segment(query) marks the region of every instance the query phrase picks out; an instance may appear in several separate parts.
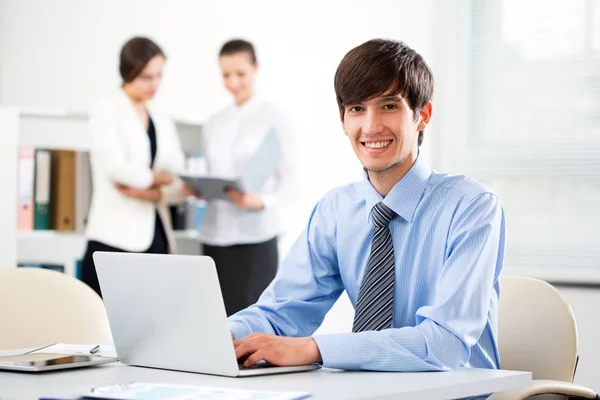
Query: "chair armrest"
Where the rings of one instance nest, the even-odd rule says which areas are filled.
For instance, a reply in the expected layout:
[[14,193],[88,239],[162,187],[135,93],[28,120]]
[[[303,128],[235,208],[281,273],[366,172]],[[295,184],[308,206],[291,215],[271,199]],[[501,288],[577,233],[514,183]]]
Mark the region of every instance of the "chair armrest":
[[530,386],[519,389],[499,392],[493,394],[486,400],[520,400],[541,394],[555,394],[564,395],[586,399],[597,399],[597,394],[592,390],[586,387],[572,383],[552,380],[533,380]]

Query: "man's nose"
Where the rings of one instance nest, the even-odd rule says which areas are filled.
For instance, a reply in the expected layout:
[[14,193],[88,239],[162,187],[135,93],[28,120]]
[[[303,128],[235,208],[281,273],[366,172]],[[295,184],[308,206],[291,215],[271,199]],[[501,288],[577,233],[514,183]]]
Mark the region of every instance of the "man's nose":
[[381,118],[379,114],[375,111],[367,110],[365,114],[364,113],[363,125],[362,129],[363,133],[369,135],[381,133],[383,130],[383,126]]

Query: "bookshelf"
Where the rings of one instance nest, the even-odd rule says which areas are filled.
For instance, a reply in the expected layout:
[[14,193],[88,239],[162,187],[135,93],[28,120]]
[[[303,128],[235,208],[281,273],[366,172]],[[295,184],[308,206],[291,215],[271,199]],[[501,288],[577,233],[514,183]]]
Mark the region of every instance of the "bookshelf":
[[[2,190],[0,199],[0,268],[16,267],[18,263],[38,263],[64,265],[64,273],[74,276],[76,262],[84,254],[85,238],[82,233],[47,230],[21,231],[17,229],[18,185],[18,156],[19,148],[24,147],[42,148],[52,150],[71,150],[81,152],[89,151],[91,140],[88,130],[88,114],[81,112],[4,106],[0,106],[0,179]],[[201,125],[198,121],[175,119],[184,151],[192,153],[202,150]],[[192,230],[175,232],[178,243],[188,254],[196,249],[199,254],[197,233]]]

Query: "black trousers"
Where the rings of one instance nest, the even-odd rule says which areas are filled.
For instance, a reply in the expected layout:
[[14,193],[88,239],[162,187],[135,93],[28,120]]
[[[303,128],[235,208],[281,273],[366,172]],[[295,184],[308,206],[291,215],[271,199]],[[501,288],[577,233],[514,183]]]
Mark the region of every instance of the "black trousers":
[[[125,250],[115,247],[93,240],[89,240],[86,249],[81,265],[81,280],[89,286],[102,297],[102,295],[92,256],[94,252],[98,251],[119,252],[126,252]],[[169,249],[167,237],[161,220],[157,212],[153,241],[149,248],[143,253],[165,254],[169,254]]]
[[229,316],[255,303],[266,288],[271,282],[277,273],[278,259],[277,238],[272,239],[262,243],[228,246],[219,246],[203,245],[203,254],[211,257],[215,262],[227,314]]

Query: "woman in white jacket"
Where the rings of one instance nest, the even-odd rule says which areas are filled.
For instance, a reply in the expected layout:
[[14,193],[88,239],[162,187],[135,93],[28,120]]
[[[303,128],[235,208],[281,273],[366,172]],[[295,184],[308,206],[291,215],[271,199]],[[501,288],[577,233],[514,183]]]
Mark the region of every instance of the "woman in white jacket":
[[165,55],[158,45],[148,38],[136,37],[124,44],[120,54],[120,73],[123,80],[122,89],[112,97],[101,100],[91,111],[90,126],[92,134],[91,163],[93,183],[93,196],[86,229],[87,247],[82,262],[82,280],[101,295],[92,255],[96,251],[140,252],[165,254],[176,250],[167,206],[184,200],[186,189],[176,175],[184,170],[184,157],[173,121],[158,108],[149,103],[160,86]]

